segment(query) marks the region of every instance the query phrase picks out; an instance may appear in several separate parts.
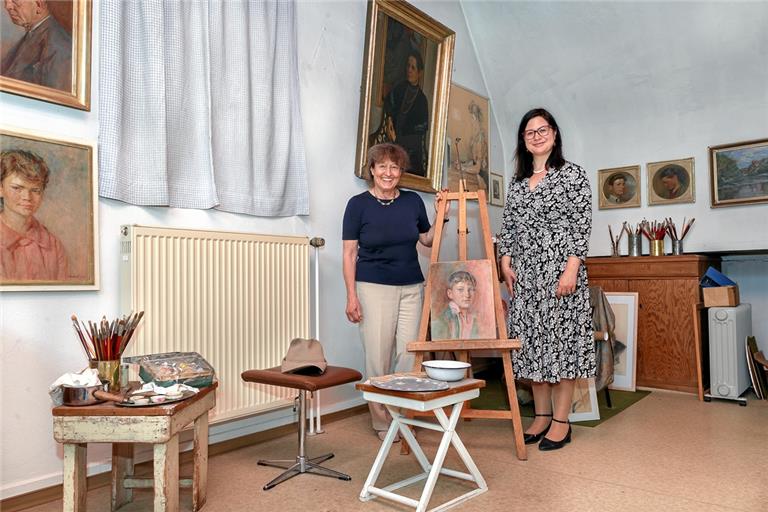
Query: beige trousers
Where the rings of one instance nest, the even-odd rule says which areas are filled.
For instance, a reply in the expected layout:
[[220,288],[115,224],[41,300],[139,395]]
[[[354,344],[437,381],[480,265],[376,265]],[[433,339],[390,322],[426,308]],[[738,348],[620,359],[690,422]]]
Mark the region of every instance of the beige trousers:
[[[396,372],[413,371],[414,356],[406,351],[406,344],[417,339],[423,299],[423,283],[404,286],[384,285],[357,281],[356,286],[358,297],[362,310],[362,320],[359,325],[364,348],[367,377],[375,377]],[[373,428],[378,431],[389,429],[391,418],[382,404],[368,402]]]

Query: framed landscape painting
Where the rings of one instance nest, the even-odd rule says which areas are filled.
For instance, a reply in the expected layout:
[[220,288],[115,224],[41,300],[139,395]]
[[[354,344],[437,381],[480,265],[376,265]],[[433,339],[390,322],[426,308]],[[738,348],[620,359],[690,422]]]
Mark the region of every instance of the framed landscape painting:
[[31,0],[6,0],[5,7],[0,13],[0,90],[15,94],[83,110],[90,110],[91,7],[91,0],[59,0],[53,1]]
[[712,208],[728,206],[768,203],[768,139],[750,141],[709,147],[711,190],[711,204]]
[[373,0],[368,3],[368,11],[358,130],[358,140],[355,172],[358,177],[368,178],[370,174],[367,164],[368,148],[381,143],[394,143],[406,149],[410,163],[399,181],[402,187],[434,193],[441,188],[444,153],[446,145],[444,144],[455,36],[454,32],[406,2],[391,0]]
[[2,206],[0,213],[0,291],[24,291],[93,290],[99,288],[98,255],[98,213],[96,159],[95,143],[51,136],[14,129],[0,128],[0,146],[3,172],[0,184],[0,199]]

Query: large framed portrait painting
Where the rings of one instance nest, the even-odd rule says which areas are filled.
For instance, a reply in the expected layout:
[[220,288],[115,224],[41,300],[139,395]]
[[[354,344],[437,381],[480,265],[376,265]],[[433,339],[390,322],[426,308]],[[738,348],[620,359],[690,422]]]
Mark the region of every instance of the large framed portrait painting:
[[99,288],[96,162],[95,143],[72,139],[64,139],[2,127],[0,131],[0,142],[2,173],[0,184],[0,291],[75,290],[93,290]]
[[368,3],[365,52],[362,79],[356,164],[356,176],[368,179],[367,156],[369,147],[381,143],[396,143],[406,150],[410,163],[400,180],[401,187],[430,192],[440,190],[445,147],[444,143],[453,52],[455,36],[454,32],[404,1],[374,0]]
[[90,110],[91,0],[5,0],[0,15],[0,90],[15,94],[83,110]]

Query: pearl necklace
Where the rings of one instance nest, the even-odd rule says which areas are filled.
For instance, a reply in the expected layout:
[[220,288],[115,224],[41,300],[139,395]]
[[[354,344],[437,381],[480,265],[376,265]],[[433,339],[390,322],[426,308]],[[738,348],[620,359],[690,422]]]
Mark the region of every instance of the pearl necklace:
[[539,170],[532,170],[533,174],[540,174],[546,171],[546,167]]

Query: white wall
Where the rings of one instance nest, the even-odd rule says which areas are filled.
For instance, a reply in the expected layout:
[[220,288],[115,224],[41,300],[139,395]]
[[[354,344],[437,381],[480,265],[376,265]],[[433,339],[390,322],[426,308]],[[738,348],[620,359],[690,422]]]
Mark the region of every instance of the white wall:
[[[617,234],[623,220],[635,224],[645,218],[657,221],[669,216],[679,223],[694,216],[697,220],[684,242],[687,253],[768,248],[768,204],[711,209],[708,146],[768,138],[768,2],[543,1],[495,2],[465,0],[462,4],[474,39],[509,157],[514,151],[519,118],[530,108],[543,105],[556,116],[563,135],[566,158],[585,166],[595,189],[597,169],[641,165],[642,208],[598,210],[595,196],[590,256],[610,255],[609,224]],[[753,330],[763,351],[768,350],[768,255],[727,258],[722,269],[740,285],[742,301],[753,304]],[[647,207],[646,163],[690,157],[695,159],[695,203]],[[621,245],[622,254],[627,254],[626,236]]]
[[[0,499],[61,482],[62,452],[53,439],[47,385],[64,372],[80,370],[85,364],[68,317],[74,312],[82,319],[119,315],[118,288],[119,225],[137,224],[325,237],[327,245],[321,251],[321,336],[328,360],[337,365],[363,368],[363,357],[357,329],[344,319],[345,294],[341,274],[341,219],[347,198],[364,190],[364,182],[353,176],[366,13],[366,4],[361,1],[345,2],[301,2],[297,5],[301,94],[310,184],[311,214],[307,217],[269,219],[211,211],[139,207],[101,198],[100,203],[101,291],[4,293],[0,310],[0,447]],[[97,140],[99,117],[110,113],[98,111],[98,23],[94,24],[92,111],[88,113],[0,93],[1,122],[32,130],[44,130],[55,136],[75,136]],[[415,5],[457,32],[454,77],[459,83],[483,94],[487,94],[458,2],[419,2]],[[291,422],[292,414],[285,410],[212,427],[212,442]],[[323,392],[323,410],[333,411],[363,402],[351,385]],[[90,473],[105,470],[108,453],[104,445],[92,445],[89,451]],[[501,143],[496,128],[491,131],[492,168],[502,169]],[[499,208],[491,208],[493,226],[498,226]],[[430,208],[433,196],[423,195]]]

